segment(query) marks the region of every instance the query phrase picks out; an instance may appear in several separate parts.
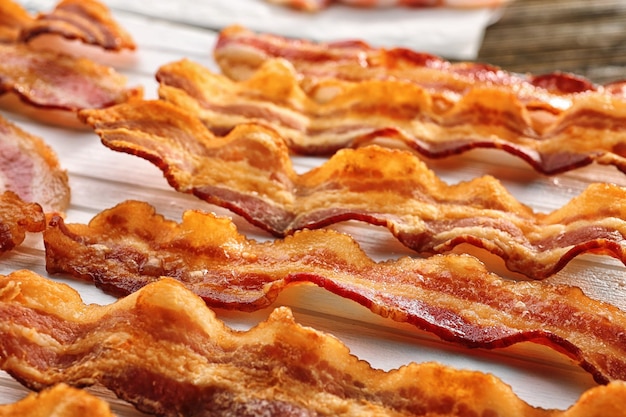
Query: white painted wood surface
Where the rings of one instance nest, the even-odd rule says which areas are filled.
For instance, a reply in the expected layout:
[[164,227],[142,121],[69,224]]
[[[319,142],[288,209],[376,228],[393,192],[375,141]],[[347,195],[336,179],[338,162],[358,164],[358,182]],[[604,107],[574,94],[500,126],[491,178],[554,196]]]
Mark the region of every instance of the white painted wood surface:
[[[376,316],[355,303],[329,294],[315,287],[304,286],[283,292],[277,303],[292,306],[298,322],[332,333],[348,345],[354,354],[379,368],[392,369],[410,362],[438,361],[457,368],[481,370],[495,374],[511,386],[518,395],[532,405],[550,408],[567,408],[585,390],[595,385],[592,378],[564,357],[545,348],[527,343],[500,350],[470,350],[443,342],[408,325],[400,324]],[[57,153],[64,168],[68,170],[72,192],[72,202],[66,216],[68,222],[87,222],[97,213],[128,199],[137,199],[149,202],[168,218],[179,220],[184,209],[196,208],[231,216],[229,212],[172,190],[158,169],[143,159],[106,149],[91,130],[73,130],[41,124],[18,114],[2,111],[3,115],[24,129],[45,139]],[[496,175],[518,199],[538,211],[547,212],[558,208],[577,195],[592,181],[609,181],[626,186],[626,176],[611,167],[589,167],[556,177],[546,177],[535,173],[521,161],[496,151],[476,151],[444,161],[429,161],[445,181],[452,183],[486,174]],[[211,57],[216,35],[214,31],[114,8],[114,15],[133,35],[140,47],[131,62],[119,70],[128,75],[130,85],[143,84],[147,97],[156,97],[154,74],[160,65],[185,57],[216,69]],[[549,282],[576,283],[591,297],[610,302],[624,309],[626,305],[625,269],[622,263],[605,257],[586,255],[576,259]],[[394,240],[386,229],[350,222],[335,227],[353,235],[367,253],[377,260],[413,254]],[[5,274],[20,268],[27,268],[46,276],[41,235],[30,235],[24,245],[0,259],[0,273]],[[218,311],[218,315],[234,328],[244,329],[264,319],[270,310],[252,314]],[[8,403],[23,397],[28,392],[6,374],[0,372],[0,403]],[[114,300],[90,285],[52,276],[77,288],[88,303],[108,303]],[[120,416],[137,416],[142,414],[98,387],[91,390],[109,400],[115,413]],[[251,237],[265,239],[270,238],[235,216],[239,230]],[[295,166],[301,173],[323,161],[316,158],[294,158]],[[55,3],[46,0],[37,0],[26,3],[46,10]],[[490,264],[500,272],[507,274],[496,260]],[[458,250],[473,250],[464,246]]]

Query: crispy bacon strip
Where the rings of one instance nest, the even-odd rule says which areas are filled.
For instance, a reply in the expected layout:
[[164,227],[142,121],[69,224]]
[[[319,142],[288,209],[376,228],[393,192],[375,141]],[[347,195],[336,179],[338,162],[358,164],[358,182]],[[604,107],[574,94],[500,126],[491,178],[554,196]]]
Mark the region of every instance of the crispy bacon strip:
[[78,116],[93,127],[107,147],[147,159],[160,168],[171,186],[180,192],[191,193],[206,201],[229,209],[276,236],[284,236],[305,228],[313,229],[350,219],[387,227],[404,245],[420,253],[430,254],[447,252],[463,242],[485,249],[504,259],[508,267],[538,280],[552,275],[580,253],[591,252],[610,255],[626,262],[626,205],[611,203],[626,199],[626,190],[611,184],[593,184],[579,196],[560,209],[548,214],[536,213],[509,194],[497,180],[489,176],[451,186],[442,181],[410,152],[373,146],[339,152],[319,167],[303,174],[297,174],[293,169],[287,148],[276,132],[258,125],[239,125],[226,137],[216,138],[195,118],[176,106],[160,101],[147,101],[98,110],[86,110]]
[[52,34],[59,35],[67,39],[79,40],[83,43],[97,46],[109,51],[132,50],[136,49],[136,45],[130,34],[116,22],[109,10],[105,5],[95,0],[62,0],[52,12],[41,13],[20,32],[20,41],[27,42],[43,34]]
[[163,276],[174,277],[203,299],[209,306],[250,311],[270,306],[287,286],[302,283],[313,283],[335,294],[355,301],[381,316],[412,324],[444,339],[469,347],[498,348],[525,341],[544,344],[568,355],[601,382],[626,378],[626,314],[617,308],[588,298],[578,288],[549,285],[545,283],[507,281],[487,272],[483,264],[472,257],[464,255],[443,255],[422,259],[408,258],[378,263],[369,258],[349,236],[330,230],[303,231],[281,241],[258,243],[240,234],[229,219],[195,211],[186,211],[180,224],[165,219],[146,203],[130,201],[100,213],[88,224],[66,224],[60,216],[52,218],[44,234],[47,272],[65,274],[91,281],[106,291],[118,296],[128,295]]
[[94,417],[114,417],[107,402],[85,391],[70,387],[65,384],[59,384],[37,394],[31,393],[25,398],[13,404],[0,405],[0,417],[83,417],[87,416]]
[[199,415],[228,416],[266,415],[337,416],[497,415],[539,417],[586,417],[600,410],[604,416],[624,415],[619,399],[626,395],[626,384],[620,381],[586,391],[570,409],[563,411],[533,408],[516,396],[508,386],[494,376],[478,372],[457,370],[435,363],[411,364],[389,372],[375,369],[350,354],[348,348],[332,336],[296,324],[288,308],[278,308],[263,322],[246,332],[234,331],[226,327],[201,300],[172,279],[164,278],[115,303],[103,306],[83,304],[77,293],[68,286],[45,279],[27,271],[19,271],[0,278],[0,366],[27,386],[41,388],[61,382],[82,385],[100,383],[141,410],[162,416]]
[[126,77],[107,66],[101,65],[87,59],[76,58],[49,51],[35,51],[24,45],[13,44],[11,45],[0,45],[0,94],[10,92],[14,93],[23,101],[36,107],[74,111],[86,108],[100,108],[132,100],[142,96],[142,88],[127,88]]
[[57,155],[42,139],[26,132],[4,118],[0,116],[0,191],[10,190],[19,195],[22,200],[38,203],[46,212],[57,211],[63,211],[69,206],[71,193],[67,173],[60,165]]
[[42,232],[46,227],[46,221],[44,213],[40,205],[36,203],[26,203],[16,194],[10,191],[4,191],[0,196],[0,254],[11,250],[22,243],[25,238],[26,232]]
[[626,130],[619,127],[626,125],[626,100],[612,96],[581,95],[570,108],[560,114],[552,123],[532,127],[528,109],[520,103],[514,94],[501,88],[476,87],[448,108],[441,109],[436,96],[417,84],[394,80],[368,80],[357,83],[335,82],[333,99],[319,103],[299,86],[298,75],[290,64],[283,60],[266,61],[250,79],[238,83],[188,60],[166,64],[158,70],[157,77],[161,84],[160,97],[197,114],[208,128],[219,134],[227,132],[239,123],[254,122],[266,124],[277,130],[293,151],[306,154],[330,154],[342,148],[361,146],[381,137],[399,142],[429,157],[443,157],[474,148],[498,148],[520,157],[540,172],[554,174],[592,163],[612,164],[626,173],[626,160],[621,149],[626,141]]
[[456,101],[468,91],[476,87],[501,87],[515,94],[531,110],[541,109],[557,113],[571,106],[573,98],[581,93],[602,95],[611,94],[624,98],[624,83],[619,82],[601,86],[596,85],[586,78],[572,74],[558,72],[540,75],[510,73],[498,67],[483,63],[469,62],[452,63],[434,55],[402,48],[376,48],[362,41],[350,40],[331,42],[315,42],[303,39],[293,39],[269,33],[256,33],[237,24],[222,29],[214,49],[214,57],[224,74],[236,80],[248,79],[267,59],[282,58],[290,61],[303,78],[304,88],[313,89],[320,84],[324,87],[324,80],[335,79],[354,81],[394,79],[416,83],[439,97],[442,103]]

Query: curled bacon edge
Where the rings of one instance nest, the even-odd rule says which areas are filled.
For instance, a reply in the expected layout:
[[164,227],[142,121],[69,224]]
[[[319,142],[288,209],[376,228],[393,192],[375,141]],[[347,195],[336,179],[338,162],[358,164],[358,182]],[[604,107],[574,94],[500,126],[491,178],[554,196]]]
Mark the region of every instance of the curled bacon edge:
[[251,311],[270,306],[286,287],[303,283],[311,283],[339,296],[355,301],[379,315],[410,324],[465,347],[499,348],[526,341],[544,344],[570,357],[602,384],[614,380],[626,380],[626,314],[612,305],[592,300],[575,287],[551,285],[536,281],[524,282],[508,281],[488,272],[482,263],[469,255],[439,255],[425,259],[407,258],[376,263],[363,252],[350,236],[329,230],[305,230],[283,240],[259,243],[240,235],[229,218],[219,218],[204,212],[186,211],[180,224],[167,220],[146,203],[129,201],[96,215],[88,224],[66,224],[62,217],[52,217],[44,234],[47,272],[61,273],[92,282],[109,293],[119,296],[129,295],[163,276],[175,277],[212,307]]
[[626,189],[610,184],[593,184],[563,207],[548,214],[536,213],[515,199],[495,178],[488,176],[450,186],[443,182],[413,153],[374,146],[339,151],[318,167],[299,175],[293,169],[288,149],[274,130],[255,124],[239,125],[225,137],[216,137],[196,118],[168,102],[154,100],[130,103],[99,110],[79,111],[79,119],[92,126],[107,148],[145,158],[161,169],[169,184],[178,191],[192,194],[205,201],[231,210],[253,224],[279,237],[307,228],[319,228],[347,220],[356,220],[386,227],[406,247],[424,254],[445,253],[464,242],[490,252],[503,259],[510,270],[523,273],[534,279],[544,279],[562,269],[571,259],[584,252],[609,255],[625,261],[626,207],[618,202],[626,199]]
[[22,200],[18,195],[11,191],[5,191],[0,194],[0,253],[4,253],[9,251],[20,245],[25,239],[27,232],[35,233],[44,231],[46,227],[46,218],[41,206],[36,203],[28,203]]
[[437,363],[412,363],[386,373],[351,355],[346,346],[330,335],[296,324],[288,307],[275,308],[267,320],[247,331],[232,331],[197,297],[175,280],[163,278],[110,305],[85,305],[72,287],[42,277],[30,271],[20,270],[0,278],[0,366],[27,387],[39,389],[60,383],[82,386],[101,384],[142,411],[162,416],[199,415],[209,412],[214,416],[263,414],[334,415],[458,415],[462,414],[542,417],[625,416],[620,400],[626,395],[626,383],[619,381],[585,391],[575,404],[565,411],[534,408],[515,395],[511,388],[492,375],[474,371],[456,370]]

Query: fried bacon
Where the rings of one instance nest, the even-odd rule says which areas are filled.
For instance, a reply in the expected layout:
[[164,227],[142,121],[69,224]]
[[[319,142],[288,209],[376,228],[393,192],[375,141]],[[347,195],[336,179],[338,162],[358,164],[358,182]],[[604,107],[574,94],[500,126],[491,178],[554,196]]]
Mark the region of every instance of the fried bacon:
[[59,384],[37,394],[32,393],[25,398],[14,404],[10,404],[0,405],[0,417],[12,417],[16,416],[25,417],[114,417],[108,404],[103,400],[82,390],[70,387],[65,384]]
[[[382,102],[376,106],[370,105],[370,116],[374,117],[381,108],[387,115],[405,119],[403,112],[413,112],[430,107],[439,115],[446,114],[450,123],[438,126],[441,116],[431,120],[428,110],[423,120],[437,129],[457,130],[456,135],[443,134],[450,140],[442,141],[436,147],[428,143],[431,138],[428,131],[416,136],[398,130],[383,134],[405,141],[418,150],[432,156],[447,156],[478,147],[496,147],[523,158],[539,171],[551,174],[588,164],[594,160],[603,164],[614,164],[624,171],[623,144],[609,141],[597,144],[586,136],[600,133],[603,140],[612,135],[619,136],[626,106],[623,81],[599,86],[584,78],[572,74],[556,73],[535,76],[510,73],[493,66],[472,62],[451,63],[435,56],[401,48],[388,49],[376,48],[359,41],[320,43],[286,38],[270,34],[257,34],[239,26],[231,26],[221,32],[214,51],[215,58],[223,73],[236,80],[248,79],[266,60],[277,58],[288,59],[296,69],[301,86],[308,95],[320,101],[332,100],[345,89],[345,82],[388,81],[392,85],[411,83],[416,87],[405,86],[407,93],[400,92],[399,97],[416,96],[418,105],[402,104],[404,108],[397,109]],[[554,142],[552,136],[571,139],[563,150],[563,141]],[[524,143],[509,142],[511,137],[524,139]],[[282,91],[288,91],[291,86],[285,86]],[[491,137],[487,132],[491,124]],[[369,97],[359,98],[370,102]]]
[[16,193],[9,191],[4,191],[0,196],[0,254],[13,249],[24,241],[27,232],[42,232],[46,227],[46,221],[44,213],[40,205],[36,203],[30,203],[24,202]]
[[36,51],[18,43],[10,45],[0,45],[0,94],[9,92],[14,93],[24,102],[42,108],[76,111],[85,108],[100,108],[136,99],[143,93],[141,88],[127,88],[126,77],[107,66],[101,65],[87,59],[76,58],[49,51]]
[[26,132],[4,118],[0,116],[0,191],[10,190],[19,195],[22,200],[37,203],[47,212],[56,211],[63,211],[69,206],[71,193],[67,173],[60,165],[56,154],[42,139]]
[[147,159],[160,168],[173,188],[235,212],[250,222],[277,236],[284,236],[305,228],[315,229],[346,220],[357,220],[387,227],[396,238],[409,248],[424,254],[445,253],[462,243],[468,243],[502,257],[509,269],[539,280],[552,275],[579,254],[586,252],[611,255],[625,262],[626,207],[618,202],[626,199],[626,190],[612,184],[592,184],[580,195],[560,209],[547,214],[536,213],[515,199],[495,178],[488,176],[450,186],[443,182],[414,155],[407,151],[387,149],[377,146],[341,150],[319,167],[302,174],[295,173],[284,141],[272,130],[253,124],[238,125],[227,137],[216,138],[194,117],[178,107],[162,101],[146,101],[116,106],[108,109],[83,111],[78,115],[96,130],[106,147]]
[[83,43],[96,46],[111,51],[132,50],[136,49],[136,45],[131,37],[115,20],[106,6],[96,0],[63,0],[58,3],[54,10],[32,16],[21,6],[11,0],[3,0],[0,6],[0,42],[7,43],[29,42],[42,35],[54,34],[66,39],[77,40]]
[[309,12],[318,12],[336,3],[340,3],[352,6],[364,8],[395,7],[444,7],[465,8],[488,7],[497,7],[503,5],[508,0],[454,0],[450,1],[444,0],[268,0],[269,2]]
[[97,46],[109,51],[132,50],[136,49],[136,45],[129,33],[118,24],[112,16],[109,9],[103,4],[95,0],[62,0],[53,11],[46,13],[41,13],[27,26],[20,32],[20,41],[28,42],[43,34],[55,34],[67,39],[79,40],[83,43]]
[[117,296],[128,295],[164,276],[175,277],[212,307],[252,311],[269,306],[287,286],[303,283],[315,284],[337,295],[356,301],[377,314],[401,322],[407,322],[447,340],[469,347],[498,348],[525,341],[544,344],[568,355],[601,382],[626,378],[626,314],[617,308],[588,298],[578,288],[550,285],[536,281],[526,282],[507,281],[489,272],[476,258],[466,255],[440,255],[424,259],[406,257],[399,260],[376,263],[363,252],[355,241],[347,235],[330,230],[301,231],[283,240],[259,243],[240,234],[229,219],[195,211],[186,211],[180,224],[165,219],[146,203],[128,201],[99,214],[88,224],[66,224],[60,216],[52,218],[44,234],[46,253],[46,268],[49,273],[65,273],[77,278],[91,281],[104,290]]
[[448,109],[441,109],[436,98],[420,85],[394,80],[370,80],[357,83],[334,82],[334,98],[319,103],[299,86],[298,76],[291,65],[283,60],[268,60],[250,79],[238,83],[187,60],[164,65],[156,74],[161,84],[160,96],[196,114],[210,129],[219,134],[227,132],[239,123],[252,122],[267,124],[278,131],[293,151],[305,154],[330,154],[341,148],[360,146],[381,138],[399,142],[429,157],[442,157],[476,148],[498,148],[522,158],[540,172],[554,174],[592,163],[611,164],[626,172],[626,159],[622,148],[626,142],[626,130],[620,127],[626,124],[626,100],[612,96],[582,95],[550,125],[530,126],[528,111],[511,92],[500,88],[474,88]]
[[17,271],[0,279],[0,366],[24,384],[37,389],[60,383],[75,385],[102,384],[143,411],[163,416],[299,415],[304,416],[334,415],[338,416],[497,415],[568,417],[624,415],[620,400],[626,393],[626,384],[618,380],[589,390],[567,411],[536,409],[524,402],[502,381],[491,375],[473,371],[456,370],[436,363],[410,364],[388,372],[376,369],[351,354],[346,346],[333,336],[296,324],[288,307],[277,308],[265,321],[248,331],[234,331],[225,326],[202,301],[173,279],[164,278],[115,303],[103,306],[84,304],[77,293],[66,285],[42,278],[29,271]]

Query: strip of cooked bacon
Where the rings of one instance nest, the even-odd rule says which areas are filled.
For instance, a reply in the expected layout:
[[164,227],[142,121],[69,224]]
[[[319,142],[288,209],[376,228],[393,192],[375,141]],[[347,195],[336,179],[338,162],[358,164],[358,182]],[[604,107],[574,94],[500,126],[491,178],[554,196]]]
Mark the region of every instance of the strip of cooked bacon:
[[474,88],[450,107],[443,109],[439,106],[437,97],[419,85],[396,80],[369,80],[356,83],[334,82],[334,98],[320,103],[310,96],[299,86],[298,75],[286,60],[272,60],[265,62],[255,74],[246,81],[234,82],[194,62],[184,60],[164,65],[157,73],[161,98],[172,102],[197,115],[210,129],[219,134],[227,132],[238,124],[248,122],[264,123],[277,130],[295,152],[307,154],[328,154],[342,148],[359,146],[380,138],[400,142],[429,157],[442,157],[476,148],[498,148],[522,158],[540,172],[554,174],[592,163],[611,164],[626,172],[623,147],[626,142],[626,120],[626,100],[612,96],[582,95],[575,100],[573,106],[563,112],[549,124],[532,126],[528,109],[519,102],[514,94],[501,88]]
[[71,192],[67,172],[61,168],[57,155],[42,139],[27,132],[0,116],[0,191],[10,190],[17,194],[24,201],[38,203],[46,212],[57,211],[64,211],[69,205]]
[[536,213],[515,199],[495,178],[488,176],[450,186],[443,182],[415,155],[407,151],[388,149],[377,146],[341,150],[320,166],[302,174],[295,173],[284,141],[272,130],[256,124],[239,125],[226,137],[218,138],[212,135],[197,118],[170,103],[154,100],[127,104],[101,110],[80,111],[79,117],[93,127],[107,147],[147,159],[160,168],[173,188],[230,210],[277,236],[285,236],[296,230],[318,228],[346,220],[358,220],[387,227],[404,245],[420,253],[444,253],[465,242],[484,249],[504,259],[508,268],[539,280],[552,275],[580,253],[589,252],[611,255],[626,262],[626,206],[620,203],[626,196],[626,189],[610,184],[593,184],[571,202],[548,214]]
[[10,191],[4,191],[0,196],[0,254],[13,249],[24,241],[26,232],[42,232],[46,227],[46,221],[44,213],[40,205],[36,203],[28,203],[24,201],[16,194]]
[[127,88],[126,77],[107,66],[101,65],[87,59],[73,57],[50,51],[37,51],[20,44],[0,45],[0,94],[9,92],[14,93],[24,102],[42,108],[69,110],[73,111],[85,108],[100,108],[136,99],[142,95],[142,88]]
[[58,384],[37,394],[32,393],[23,399],[15,403],[0,405],[0,417],[83,417],[87,416],[92,417],[114,417],[107,402],[97,397],[82,390],[70,387],[65,384]]
[[[572,105],[572,99],[581,93],[597,95],[602,98],[612,94],[624,98],[624,83],[619,82],[603,86],[594,85],[590,80],[573,74],[559,73],[536,75],[511,73],[497,67],[481,63],[469,62],[450,63],[440,57],[403,48],[386,49],[373,47],[362,41],[350,40],[327,43],[318,43],[302,39],[292,39],[268,33],[256,33],[237,25],[222,29],[214,50],[214,57],[224,74],[238,80],[246,79],[268,59],[283,58],[291,62],[303,79],[303,85],[307,90],[323,89],[322,97],[332,92],[332,88],[324,88],[325,80],[340,79],[354,81],[392,79],[408,81],[418,84],[439,97],[441,106],[448,106],[476,87],[499,87],[515,95],[530,110],[542,110],[557,114]],[[548,116],[542,112],[540,116]]]
[[95,45],[110,51],[131,50],[136,49],[136,45],[128,32],[118,24],[111,14],[109,9],[102,3],[96,0],[61,0],[53,11],[38,14],[29,25],[25,26],[20,35],[20,41],[28,42],[37,37],[44,34],[55,34],[67,39],[73,39],[78,40],[86,44]]
[[136,45],[128,32],[118,24],[104,4],[96,0],[61,0],[52,11],[40,13],[32,17],[25,8],[12,0],[3,0],[0,6],[0,43],[28,42],[42,35],[49,34],[58,35],[66,39],[78,40],[85,44],[94,45],[110,51],[132,50],[136,49]]
[[490,7],[495,7],[502,6],[508,0],[268,0],[269,2],[309,12],[318,12],[336,3],[341,3],[352,6],[369,8],[390,7],[442,7],[465,8]]
[[440,255],[424,259],[406,257],[399,260],[376,263],[363,252],[351,237],[331,230],[301,231],[284,240],[259,243],[239,234],[230,220],[202,212],[186,211],[180,224],[165,219],[146,203],[128,201],[99,214],[88,224],[66,224],[60,216],[53,217],[44,233],[47,272],[63,273],[93,282],[106,291],[118,296],[130,294],[163,276],[175,277],[212,307],[246,310],[255,310],[269,306],[287,286],[300,283],[313,283],[335,294],[356,301],[381,316],[415,325],[444,339],[470,347],[497,348],[524,341],[544,344],[568,355],[601,382],[626,378],[626,314],[617,308],[588,298],[578,288],[550,285],[536,281],[530,282],[507,281],[489,272],[476,258],[465,255]]
[[502,381],[491,375],[473,371],[456,370],[436,363],[410,364],[388,372],[376,369],[351,354],[346,346],[330,335],[296,324],[288,308],[277,308],[267,320],[248,331],[234,331],[225,326],[202,301],[176,281],[164,278],[115,303],[107,305],[85,305],[75,291],[68,286],[45,279],[29,271],[18,271],[0,278],[0,366],[24,384],[38,389],[59,383],[86,385],[100,383],[141,410],[163,416],[250,416],[254,415],[345,416],[450,416],[454,415],[558,417],[626,416],[620,401],[626,394],[626,383],[618,380],[589,390],[567,411],[536,409],[524,402]]

